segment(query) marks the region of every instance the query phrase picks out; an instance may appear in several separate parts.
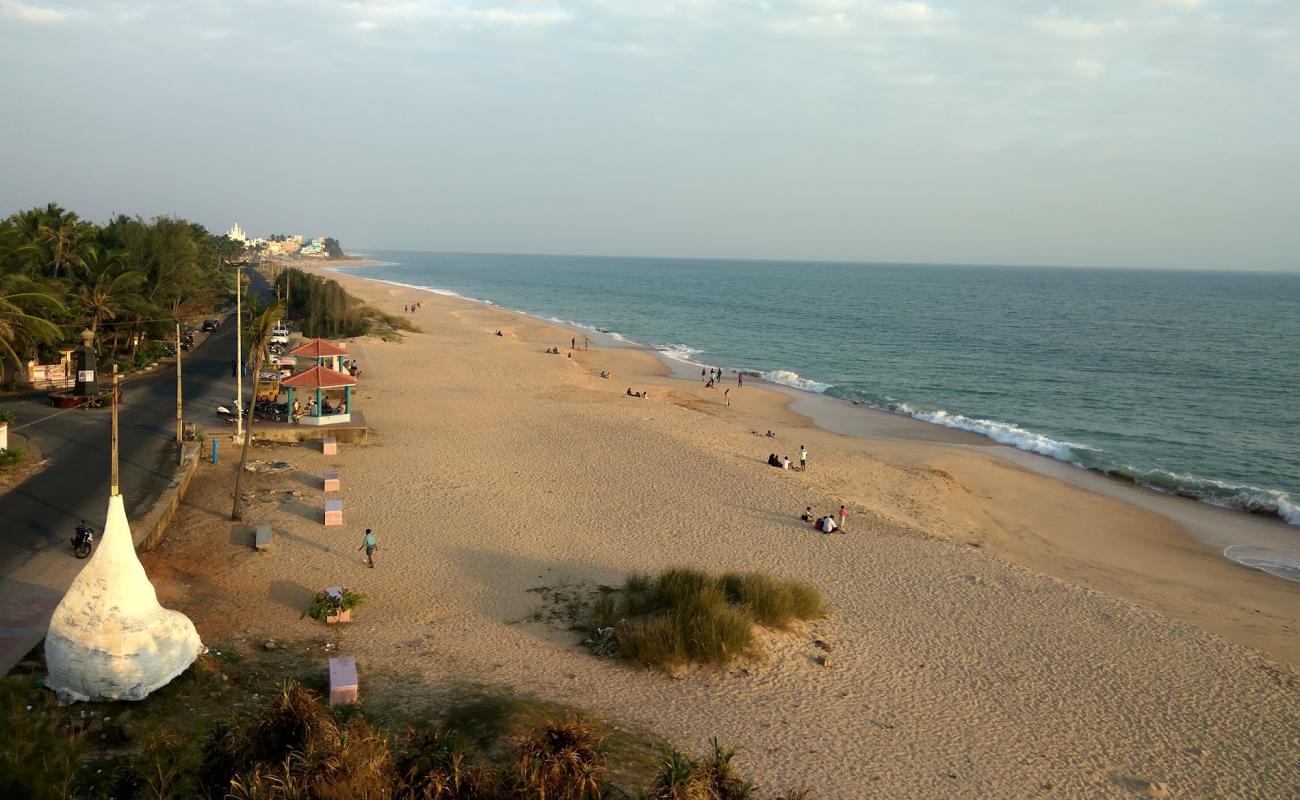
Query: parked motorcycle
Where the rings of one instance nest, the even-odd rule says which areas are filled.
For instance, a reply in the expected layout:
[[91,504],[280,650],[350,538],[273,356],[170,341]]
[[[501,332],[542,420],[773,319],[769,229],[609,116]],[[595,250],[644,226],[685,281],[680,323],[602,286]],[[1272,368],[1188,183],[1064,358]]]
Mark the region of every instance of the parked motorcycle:
[[73,548],[74,555],[79,559],[86,559],[91,553],[93,548],[94,534],[94,529],[88,526],[83,519],[76,529],[73,538],[70,540]]
[[235,424],[237,417],[236,412],[229,408],[223,405],[216,406],[216,414],[223,424],[230,425]]

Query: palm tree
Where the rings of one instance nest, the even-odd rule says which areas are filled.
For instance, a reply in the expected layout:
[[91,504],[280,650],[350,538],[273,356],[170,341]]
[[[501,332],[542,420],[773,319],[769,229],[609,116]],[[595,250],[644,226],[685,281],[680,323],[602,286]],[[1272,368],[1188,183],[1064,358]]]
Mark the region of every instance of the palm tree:
[[84,281],[77,287],[74,296],[86,315],[88,325],[92,333],[97,333],[100,324],[117,318],[121,313],[130,309],[139,299],[139,289],[144,277],[141,273],[131,270],[115,271],[120,263],[119,255],[92,246],[86,252],[83,263]]
[[54,277],[58,277],[62,271],[71,275],[72,268],[82,266],[87,250],[92,247],[93,238],[90,227],[78,221],[74,213],[70,221],[64,220],[43,224],[40,229],[40,241],[49,248],[51,273]]
[[40,290],[39,286],[23,275],[2,275],[0,279],[0,368],[7,362],[20,369],[24,363],[23,353],[30,353],[38,344],[55,342],[61,339],[62,331],[46,318],[28,313],[46,308],[62,310],[64,306],[57,297]]
[[[231,520],[239,521],[242,515],[240,489],[240,483],[247,459],[255,416],[253,412],[257,396],[257,385],[272,330],[282,311],[278,301],[271,305],[252,321],[248,335],[249,348],[253,359],[252,380],[252,393],[244,419],[246,424],[240,462],[236,475]],[[242,273],[241,269],[236,273],[238,279]],[[236,324],[242,324],[242,320],[238,320]]]

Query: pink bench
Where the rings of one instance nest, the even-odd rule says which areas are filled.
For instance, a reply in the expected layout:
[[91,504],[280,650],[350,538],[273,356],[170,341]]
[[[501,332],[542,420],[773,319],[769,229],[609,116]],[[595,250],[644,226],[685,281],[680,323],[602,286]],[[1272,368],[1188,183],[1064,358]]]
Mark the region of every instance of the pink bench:
[[355,658],[351,656],[329,658],[329,671],[330,689],[329,702],[331,706],[358,703],[358,684]]

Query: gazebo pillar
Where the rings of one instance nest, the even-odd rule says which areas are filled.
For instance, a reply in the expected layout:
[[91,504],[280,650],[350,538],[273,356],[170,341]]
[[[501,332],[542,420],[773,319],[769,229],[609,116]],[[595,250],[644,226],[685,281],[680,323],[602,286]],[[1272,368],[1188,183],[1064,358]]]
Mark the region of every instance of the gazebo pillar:
[[352,410],[351,391],[351,385],[344,385],[344,403],[348,414],[351,414]]
[[316,410],[316,416],[321,416],[323,409],[323,390],[318,387],[315,392]]
[[286,422],[293,422],[293,415],[295,395],[295,389],[292,387],[285,387],[287,392],[286,418]]

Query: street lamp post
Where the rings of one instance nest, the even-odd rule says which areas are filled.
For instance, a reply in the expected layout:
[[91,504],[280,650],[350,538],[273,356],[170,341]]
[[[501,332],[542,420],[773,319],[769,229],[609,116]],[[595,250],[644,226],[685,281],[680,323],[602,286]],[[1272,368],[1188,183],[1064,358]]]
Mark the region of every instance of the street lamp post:
[[235,368],[237,383],[236,414],[236,439],[240,440],[243,436],[243,416],[242,411],[243,405],[242,382],[243,365],[242,358],[242,267],[236,265],[236,285],[237,301],[236,324],[236,351]]
[[183,448],[183,416],[182,393],[182,353],[181,324],[178,320],[176,324],[176,342],[175,346],[176,364],[177,397],[176,416],[176,443],[179,449]]

